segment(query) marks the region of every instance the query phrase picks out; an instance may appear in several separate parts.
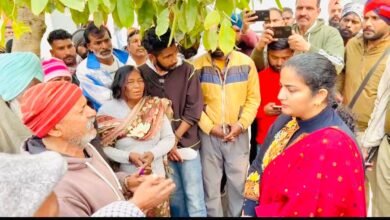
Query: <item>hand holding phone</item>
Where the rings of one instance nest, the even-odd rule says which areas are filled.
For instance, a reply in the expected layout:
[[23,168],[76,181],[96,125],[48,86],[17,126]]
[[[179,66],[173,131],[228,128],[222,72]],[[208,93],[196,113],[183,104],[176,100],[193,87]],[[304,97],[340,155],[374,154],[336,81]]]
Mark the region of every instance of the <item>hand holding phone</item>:
[[270,21],[270,11],[268,10],[256,10],[254,14],[253,15],[253,16],[257,16],[257,19],[254,21]]

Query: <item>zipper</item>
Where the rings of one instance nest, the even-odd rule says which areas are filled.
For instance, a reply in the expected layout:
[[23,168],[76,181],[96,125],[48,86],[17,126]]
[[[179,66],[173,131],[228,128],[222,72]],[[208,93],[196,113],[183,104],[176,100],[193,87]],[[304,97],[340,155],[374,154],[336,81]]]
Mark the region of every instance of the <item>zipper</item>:
[[[230,59],[230,55],[228,55],[225,61],[224,69],[221,71],[218,66],[216,66],[213,59],[211,57],[213,67],[217,70],[219,79],[220,79],[222,89],[221,92],[221,104],[222,122],[222,128],[225,135],[227,130],[225,121],[226,121],[225,113],[226,109],[225,110],[226,96],[225,91],[226,79],[228,70],[228,66]],[[223,73],[223,77],[222,79],[222,75]]]

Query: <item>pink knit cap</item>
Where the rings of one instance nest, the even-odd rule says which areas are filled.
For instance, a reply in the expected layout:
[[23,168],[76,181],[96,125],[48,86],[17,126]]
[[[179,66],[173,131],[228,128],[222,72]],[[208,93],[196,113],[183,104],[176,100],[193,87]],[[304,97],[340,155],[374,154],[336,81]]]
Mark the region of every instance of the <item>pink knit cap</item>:
[[62,60],[55,58],[50,58],[50,59],[42,61],[42,67],[45,75],[44,78],[44,82],[47,82],[56,77],[67,76],[71,78],[72,76],[68,68]]

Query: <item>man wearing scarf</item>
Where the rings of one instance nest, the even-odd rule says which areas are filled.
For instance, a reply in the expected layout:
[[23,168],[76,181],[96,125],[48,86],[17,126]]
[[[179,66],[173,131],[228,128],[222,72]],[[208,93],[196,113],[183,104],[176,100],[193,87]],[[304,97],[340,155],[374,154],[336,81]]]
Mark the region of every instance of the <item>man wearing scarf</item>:
[[27,89],[43,80],[43,72],[39,58],[35,54],[28,52],[16,52],[14,53],[0,54],[0,136],[0,152],[13,153],[18,153],[21,142],[31,135],[31,132],[21,123],[20,98]]
[[[378,63],[367,83],[359,96],[355,97],[356,102],[352,108],[352,112],[357,116],[357,129],[356,133],[365,157],[367,157],[368,151],[373,147],[380,145],[379,149],[384,150],[380,138],[375,141],[367,141],[370,139],[368,134],[373,134],[367,131],[369,123],[375,118],[383,114],[387,114],[385,110],[382,114],[374,109],[377,104],[376,99],[382,97],[378,88],[381,79],[385,71],[386,63],[390,53],[390,1],[370,0],[365,5],[364,12],[363,35],[352,39],[348,43],[346,49],[346,59],[345,80],[343,92],[345,104],[350,104],[358,89],[369,72],[377,62]],[[390,184],[388,171],[390,166],[384,167],[388,161],[382,156],[374,156],[372,169],[368,169],[366,174],[373,196],[373,216],[389,215],[390,201],[389,193],[388,189]],[[386,125],[390,125],[390,116],[386,118],[385,124],[387,127],[380,133],[390,134],[390,128]],[[378,127],[375,131],[376,133],[383,128]],[[388,138],[383,138],[386,143]],[[366,189],[370,189],[367,185]],[[366,198],[371,198],[367,195]]]

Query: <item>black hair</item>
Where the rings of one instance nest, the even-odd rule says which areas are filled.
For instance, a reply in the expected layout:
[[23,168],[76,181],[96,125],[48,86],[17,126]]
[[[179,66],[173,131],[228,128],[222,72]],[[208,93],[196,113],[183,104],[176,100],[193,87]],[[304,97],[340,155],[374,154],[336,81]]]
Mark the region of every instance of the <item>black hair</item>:
[[171,31],[168,27],[168,30],[163,34],[159,38],[155,32],[155,27],[152,27],[146,31],[142,40],[142,45],[147,51],[149,53],[156,55],[158,55],[162,50],[167,48],[171,46],[176,42],[173,38],[171,45],[168,46],[169,40],[171,33]]
[[336,91],[336,85],[337,73],[334,65],[324,56],[317,53],[305,53],[294,56],[287,61],[286,62],[283,67],[290,67],[294,69],[296,73],[302,77],[305,83],[311,90],[312,94],[316,94],[320,89],[324,89],[328,91],[327,102],[328,100],[328,105],[335,109],[343,120],[352,131],[354,131],[355,126],[354,122],[355,120],[351,112],[344,107],[338,104],[335,99]]
[[64,40],[68,39],[72,40],[72,35],[68,32],[66,30],[60,29],[56,29],[58,30],[53,30],[53,31],[49,33],[47,40],[50,45],[56,40]]
[[136,29],[132,31],[128,34],[127,40],[128,42],[130,38],[137,34],[139,34],[139,30],[137,29]]
[[111,35],[109,30],[103,25],[102,24],[99,28],[93,23],[95,22],[90,22],[85,29],[84,34],[84,39],[86,44],[90,43],[89,36],[90,35],[92,35],[98,37],[103,37],[106,31],[108,34],[110,39],[111,39]]
[[283,10],[283,12],[291,12],[289,13],[294,14],[292,9],[288,7],[284,7]]
[[[115,76],[113,82],[111,86],[111,89],[113,93],[113,98],[118,99],[122,99],[123,97],[124,88],[127,82],[128,77],[131,73],[135,71],[140,71],[134,66],[130,65],[126,65],[121,67],[116,71]],[[143,79],[145,79],[144,78],[143,74],[140,74]],[[145,90],[144,93],[145,95]]]
[[267,48],[268,52],[270,50],[279,50],[290,49],[290,47],[288,43],[288,39],[286,38],[280,38],[276,41],[274,41],[269,44],[268,44]]
[[7,53],[11,53],[12,51],[13,39],[9,39],[6,43],[5,48],[5,52]]

